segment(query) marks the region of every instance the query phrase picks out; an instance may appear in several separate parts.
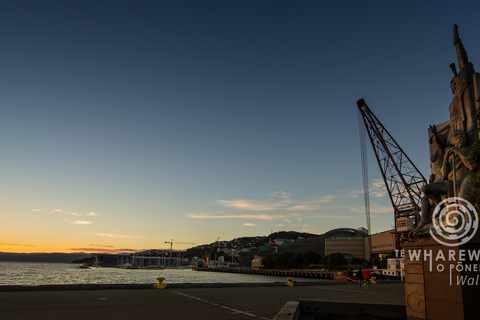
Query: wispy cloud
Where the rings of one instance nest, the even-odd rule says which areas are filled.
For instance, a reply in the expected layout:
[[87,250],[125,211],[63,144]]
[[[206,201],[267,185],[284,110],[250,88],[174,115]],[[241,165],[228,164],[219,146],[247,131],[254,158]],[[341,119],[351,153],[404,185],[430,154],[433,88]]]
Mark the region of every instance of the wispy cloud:
[[[98,216],[99,214],[93,211],[88,213],[82,214],[83,213],[72,212],[62,209],[55,209],[49,212],[49,213],[53,214],[54,213],[59,213],[74,216]],[[41,209],[32,209],[32,211],[41,212]]]
[[344,215],[318,215],[316,216],[312,216],[312,218],[319,218],[336,219],[350,219],[354,218],[352,216]]
[[330,208],[326,205],[338,198],[346,197],[343,195],[326,195],[309,199],[307,200],[290,199],[290,193],[282,191],[275,191],[270,195],[282,199],[272,200],[245,199],[227,200],[217,200],[215,204],[230,208],[252,211],[271,211],[275,210],[304,211],[310,211]]
[[304,211],[318,210],[324,208],[326,208],[327,207],[322,205],[316,204],[302,204],[300,205],[292,206],[287,208],[287,210]]
[[276,191],[271,194],[271,196],[283,198],[285,198],[285,199],[290,197],[291,195],[291,193],[289,193],[279,190],[281,191]]
[[93,224],[92,223],[91,221],[84,221],[78,220],[77,221],[73,221],[69,222],[72,224],[83,225]]
[[32,211],[36,212],[40,212],[43,210],[39,209],[32,209]]
[[271,202],[256,200],[218,200],[216,203],[222,206],[226,207],[239,209],[243,210],[260,211],[269,211],[274,210],[285,207],[288,203],[288,201],[284,200],[277,202]]
[[251,223],[245,223],[242,225],[247,226],[254,227],[258,225]]
[[387,206],[381,205],[374,203],[373,203],[370,209],[370,212],[373,213],[393,213],[394,211],[393,207],[391,206]]
[[387,196],[387,189],[386,189],[384,181],[381,179],[374,179],[371,184],[370,189],[369,187],[370,195],[371,195],[375,197],[382,197]]
[[91,243],[87,245],[97,247],[103,247],[112,248],[115,246],[104,244],[97,244]]
[[337,198],[337,196],[331,195],[327,195],[320,197],[311,199],[300,204],[286,208],[289,210],[302,211],[318,210],[326,208],[328,207],[324,205],[327,204],[331,202]]
[[186,215],[190,218],[199,219],[232,219],[239,218],[248,219],[269,220],[286,218],[286,217],[299,215],[297,213],[281,214],[271,214],[261,213],[257,214],[253,213],[216,213],[212,214],[208,213],[202,214],[192,214],[194,213]]
[[[369,195],[377,198],[384,197],[388,195],[383,179],[373,179],[373,180],[369,185]],[[364,190],[338,190],[338,192],[345,193],[345,196],[351,198],[358,198],[359,196],[364,194]]]
[[[331,194],[305,199],[294,199],[290,198],[291,194],[278,189],[270,195],[277,198],[275,199],[266,200],[252,199],[219,200],[215,204],[228,208],[237,209],[243,211],[238,213],[225,211],[227,212],[193,213],[186,215],[191,218],[202,219],[223,219],[236,218],[266,220],[282,219],[287,223],[291,223],[291,219],[295,216],[297,221],[302,221],[302,217],[297,217],[303,215],[306,217],[304,212],[312,211],[312,218],[327,219],[353,219],[355,215],[347,213],[357,212],[361,206],[355,201],[354,205],[347,201],[356,198],[361,192],[345,190],[339,190]],[[376,179],[372,185],[376,197],[384,194],[383,181]],[[389,211],[384,207],[380,207],[371,206],[372,213],[377,213]]]
[[[373,213],[393,213],[394,210],[391,205],[381,205],[377,203],[370,202],[370,212]],[[365,212],[365,210],[364,206],[357,206],[359,207],[354,207],[350,209],[350,211],[355,212]]]
[[128,248],[120,249],[111,249],[97,248],[85,247],[83,248],[69,248],[67,249],[71,251],[82,252],[103,253],[133,253],[138,252],[143,250],[141,249],[132,249]]
[[95,233],[95,235],[103,237],[118,238],[127,238],[134,239],[141,238],[145,238],[145,236],[141,236],[127,235],[118,234],[104,233]]
[[359,196],[364,194],[364,191],[355,190],[351,190],[341,189],[343,190],[338,190],[338,192],[344,194],[345,199],[346,198],[355,199],[359,198]]
[[55,209],[50,212],[51,213],[61,213],[74,216],[81,216],[81,214],[75,212],[71,212],[61,209]]
[[37,247],[33,245],[24,244],[20,244],[4,243],[0,243],[0,246],[7,246],[22,247]]
[[251,219],[266,220],[270,220],[289,217],[298,215],[297,213],[283,214],[269,214],[261,213],[257,214],[253,213],[209,213],[205,214],[188,214],[187,216],[191,218],[202,219],[217,219],[240,218]]

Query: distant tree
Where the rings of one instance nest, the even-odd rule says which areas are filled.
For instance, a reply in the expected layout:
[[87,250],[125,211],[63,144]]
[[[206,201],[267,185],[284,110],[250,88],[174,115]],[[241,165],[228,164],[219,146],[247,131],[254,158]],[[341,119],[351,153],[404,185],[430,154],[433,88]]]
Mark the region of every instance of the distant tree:
[[302,253],[295,253],[290,257],[288,265],[289,268],[300,268],[303,266],[304,260],[304,254]]
[[338,252],[337,253],[333,253],[322,258],[322,263],[330,269],[337,269],[341,267],[343,265],[347,263],[347,261],[342,253]]
[[278,254],[279,253],[275,253],[268,255],[262,259],[262,263],[263,267],[268,269],[272,269],[276,268],[275,261],[275,259]]
[[277,267],[278,268],[288,268],[290,265],[290,260],[294,255],[294,253],[292,252],[284,252],[286,253],[282,253],[276,256],[274,260]]
[[308,267],[312,264],[319,263],[322,257],[315,252],[313,251],[308,251],[303,253],[303,267]]
[[312,264],[320,262],[321,256],[312,251],[306,251],[308,252],[296,253],[290,252],[270,254],[262,259],[262,264],[264,267],[269,269],[274,268],[308,268]]
[[367,260],[363,258],[355,258],[352,260],[352,264],[358,265],[365,266],[368,264],[368,260]]

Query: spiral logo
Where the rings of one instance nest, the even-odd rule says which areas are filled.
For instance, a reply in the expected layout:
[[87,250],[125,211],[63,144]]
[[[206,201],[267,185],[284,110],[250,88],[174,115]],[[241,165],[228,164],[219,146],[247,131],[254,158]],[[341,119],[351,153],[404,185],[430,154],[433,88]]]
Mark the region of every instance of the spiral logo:
[[478,215],[475,209],[471,203],[462,198],[455,197],[451,197],[446,199],[437,205],[432,215],[433,227],[430,231],[431,236],[440,244],[451,247],[458,246],[467,243],[477,232],[479,223]]

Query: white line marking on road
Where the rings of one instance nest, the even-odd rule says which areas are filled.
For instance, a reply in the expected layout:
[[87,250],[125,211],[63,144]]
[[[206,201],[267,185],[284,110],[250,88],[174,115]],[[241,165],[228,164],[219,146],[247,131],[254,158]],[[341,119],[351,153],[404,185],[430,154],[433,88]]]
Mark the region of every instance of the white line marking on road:
[[252,317],[254,317],[258,319],[267,320],[272,320],[269,318],[262,317],[250,312],[247,312],[239,310],[225,306],[206,300],[190,295],[174,291],[172,293],[193,299],[218,307],[231,311],[234,313],[237,313]]

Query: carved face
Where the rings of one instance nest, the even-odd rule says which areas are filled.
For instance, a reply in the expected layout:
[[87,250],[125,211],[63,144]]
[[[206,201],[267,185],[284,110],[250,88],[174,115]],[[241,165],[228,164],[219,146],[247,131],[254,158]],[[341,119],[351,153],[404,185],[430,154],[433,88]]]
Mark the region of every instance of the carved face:
[[450,86],[453,94],[455,95],[456,91],[456,78],[453,78],[450,83]]
[[460,148],[461,148],[467,145],[467,141],[468,141],[467,137],[465,133],[461,131],[455,133],[454,134],[450,139],[450,141],[455,147]]

